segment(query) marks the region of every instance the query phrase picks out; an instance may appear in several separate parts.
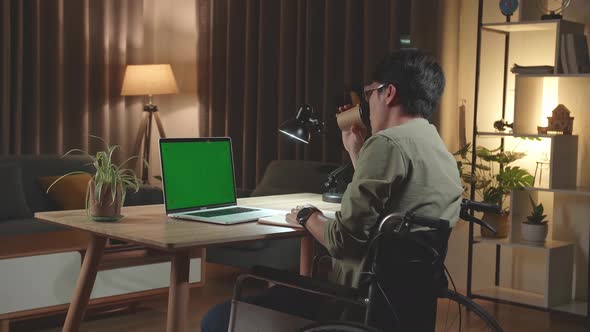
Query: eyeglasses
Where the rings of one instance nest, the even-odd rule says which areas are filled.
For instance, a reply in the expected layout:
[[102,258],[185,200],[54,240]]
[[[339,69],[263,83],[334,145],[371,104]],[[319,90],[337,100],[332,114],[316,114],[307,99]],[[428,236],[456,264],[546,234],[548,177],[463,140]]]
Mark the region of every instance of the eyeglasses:
[[364,97],[366,102],[369,102],[369,100],[373,91],[378,90],[384,87],[385,86],[384,82],[376,87],[368,89],[366,87],[363,92],[364,93]]

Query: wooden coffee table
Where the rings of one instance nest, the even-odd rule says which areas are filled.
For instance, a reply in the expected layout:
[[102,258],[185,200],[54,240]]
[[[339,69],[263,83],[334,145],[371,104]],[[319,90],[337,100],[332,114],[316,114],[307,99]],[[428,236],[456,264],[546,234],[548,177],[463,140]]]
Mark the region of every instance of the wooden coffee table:
[[[304,230],[259,224],[254,222],[227,226],[199,222],[185,221],[166,217],[163,204],[122,208],[123,218],[116,223],[100,223],[89,220],[84,210],[61,211],[36,213],[34,216],[44,221],[75,229],[87,231],[92,234],[65,322],[63,331],[78,331],[87,306],[107,239],[112,238],[143,245],[158,250],[170,253],[172,257],[167,320],[167,331],[186,331],[188,313],[190,252],[196,248],[205,248],[209,246],[266,239],[276,239],[292,237],[302,237],[300,271],[302,275],[310,275],[313,250],[313,240]],[[339,204],[322,202],[320,194],[294,194],[237,199],[239,204],[257,207],[284,210],[289,210],[297,205],[312,204],[323,210],[336,211],[340,208]]]

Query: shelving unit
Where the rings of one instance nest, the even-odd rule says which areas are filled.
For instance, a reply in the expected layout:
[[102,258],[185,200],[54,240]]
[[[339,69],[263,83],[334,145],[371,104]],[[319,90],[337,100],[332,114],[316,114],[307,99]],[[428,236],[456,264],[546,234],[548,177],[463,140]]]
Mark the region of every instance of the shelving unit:
[[538,307],[544,307],[544,300],[543,296],[535,293],[517,290],[508,288],[500,287],[489,287],[491,288],[482,289],[477,291],[478,297],[490,299],[499,299],[506,302],[513,304],[524,304],[529,306]]
[[558,248],[566,247],[572,245],[572,243],[563,241],[553,240],[548,240],[543,243],[532,243],[524,241],[518,240],[510,241],[512,240],[504,239],[487,238],[479,236],[474,236],[474,243],[482,243],[487,244],[500,245],[510,247],[516,247],[525,248],[533,250],[550,250]]
[[[584,299],[578,299],[580,280],[580,237],[571,226],[582,221],[590,223],[590,219],[576,217],[567,204],[576,204],[578,199],[589,199],[590,188],[578,187],[578,152],[581,145],[587,149],[579,135],[554,135],[537,133],[538,122],[546,112],[546,102],[542,97],[547,88],[546,79],[556,80],[575,93],[584,94],[586,89],[578,88],[590,86],[590,73],[576,74],[562,74],[560,52],[561,38],[567,33],[584,34],[585,28],[584,24],[562,20],[552,20],[525,22],[514,22],[482,23],[483,11],[483,0],[479,0],[477,43],[473,146],[478,146],[477,139],[499,140],[501,149],[505,147],[505,140],[513,137],[520,138],[549,140],[548,184],[513,192],[510,198],[509,238],[497,239],[475,236],[473,225],[469,227],[467,295],[471,297],[551,311],[558,311],[584,316],[590,320],[590,309],[587,302],[590,298],[590,279],[586,274]],[[482,62],[482,40],[494,40],[482,35],[504,36],[504,50],[501,115],[498,108],[498,119],[513,120],[513,132],[493,132],[492,123],[488,123],[484,126],[478,126],[478,109],[480,101],[487,108],[492,97],[486,96],[479,100],[481,89],[490,92],[489,81],[480,81]],[[505,286],[500,283],[501,248],[507,248],[519,253],[529,252],[543,258],[544,273],[538,275],[543,285],[542,291],[529,291]],[[521,240],[520,224],[530,212],[529,196],[536,200],[549,198],[552,211],[552,230],[545,243],[531,243]],[[496,247],[495,284],[472,291],[474,249],[475,245]],[[514,105],[513,114],[508,114],[506,105],[510,102],[508,94],[509,74],[509,66],[514,62],[523,65],[553,64],[553,74],[516,74],[514,78]],[[534,59],[531,64],[526,56],[510,54],[511,38],[513,43],[521,43],[530,48],[535,41],[543,45],[535,49]],[[583,267],[590,273],[590,262],[588,257],[584,257],[587,265]],[[489,55],[485,54],[487,62],[499,63]],[[585,111],[579,103],[577,111]],[[474,166],[476,156],[474,150],[472,157]],[[472,188],[471,199],[476,199]],[[561,102],[561,95],[557,95],[557,100]],[[573,99],[567,99],[568,106]]]
[[543,20],[520,22],[502,22],[481,24],[482,30],[501,33],[525,32],[540,31],[548,31],[565,33],[574,32],[579,32],[584,30],[579,30],[581,24],[580,23],[557,19],[552,19],[548,20]]
[[590,196],[590,188],[582,187],[568,187],[551,189],[547,188],[531,187],[527,187],[523,189],[526,191],[531,191],[550,192],[557,193],[572,194],[586,196]]
[[[552,156],[549,162],[549,183],[547,188],[542,188],[547,190],[552,189],[568,189],[576,187],[577,159],[578,143],[579,137],[576,135],[557,135],[535,134],[505,133],[480,132],[476,133],[478,137],[495,137],[499,138],[512,137],[547,139],[551,140],[548,153]],[[559,172],[551,171],[559,168]],[[516,119],[515,124],[516,127]]]
[[557,78],[586,78],[590,77],[590,73],[576,73],[578,74],[570,73],[566,74],[562,73],[558,73],[556,74],[519,74],[519,77],[535,77],[550,78],[554,77]]
[[512,132],[508,133],[500,132],[478,132],[478,136],[483,137],[481,136],[502,137],[512,137],[533,138],[551,138],[556,137],[556,135],[542,134],[521,134]]
[[588,311],[588,304],[587,302],[579,301],[571,301],[570,303],[563,305],[562,305],[551,307],[552,310],[560,312],[564,312],[574,314],[574,315],[585,316]]

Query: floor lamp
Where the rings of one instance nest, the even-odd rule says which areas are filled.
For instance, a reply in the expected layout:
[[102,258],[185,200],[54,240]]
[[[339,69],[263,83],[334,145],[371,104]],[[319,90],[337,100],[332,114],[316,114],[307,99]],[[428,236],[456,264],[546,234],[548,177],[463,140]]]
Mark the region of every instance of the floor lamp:
[[[162,138],[166,137],[162,123],[158,113],[158,109],[157,105],[153,104],[153,95],[172,94],[178,93],[178,89],[171,66],[168,64],[154,64],[150,65],[128,65],[125,72],[121,95],[126,96],[148,95],[148,104],[144,105],[142,116],[137,135],[133,151],[133,156],[140,156],[140,150],[143,143],[143,160],[149,161],[150,155],[150,146],[152,126],[153,119],[155,119],[159,134]],[[146,163],[142,162],[143,167],[142,172],[142,179],[143,183],[148,183],[148,168]]]

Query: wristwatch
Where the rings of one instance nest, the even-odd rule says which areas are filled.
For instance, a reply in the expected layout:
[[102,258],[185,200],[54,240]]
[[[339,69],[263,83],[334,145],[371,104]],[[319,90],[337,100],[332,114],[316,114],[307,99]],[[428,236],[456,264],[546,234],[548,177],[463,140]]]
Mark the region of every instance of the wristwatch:
[[303,207],[298,213],[296,218],[299,225],[300,225],[304,228],[307,229],[306,224],[309,218],[312,214],[317,212],[321,212],[322,211],[317,208],[313,207]]

